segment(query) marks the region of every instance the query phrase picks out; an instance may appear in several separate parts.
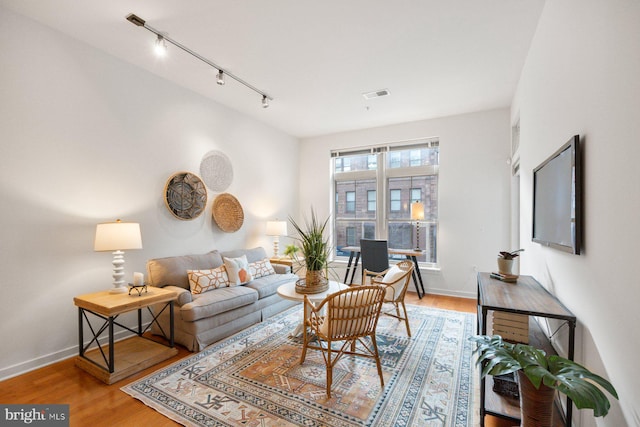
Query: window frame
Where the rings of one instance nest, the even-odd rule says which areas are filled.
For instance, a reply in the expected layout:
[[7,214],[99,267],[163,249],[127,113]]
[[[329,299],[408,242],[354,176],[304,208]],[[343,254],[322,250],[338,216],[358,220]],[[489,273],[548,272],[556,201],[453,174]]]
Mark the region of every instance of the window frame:
[[[336,150],[331,153],[332,161],[347,157],[368,154],[366,170],[350,170],[346,172],[336,171],[333,161],[331,167],[331,191],[334,195],[333,200],[337,197],[336,189],[338,183],[343,182],[371,180],[376,181],[376,214],[374,219],[362,219],[363,222],[375,223],[375,239],[388,239],[388,225],[398,221],[389,217],[391,201],[390,189],[388,185],[389,178],[409,178],[429,176],[439,176],[439,138],[427,138],[347,150]],[[428,229],[434,230],[435,237],[428,242],[433,242],[433,255],[436,262],[426,261],[420,261],[420,266],[428,268],[438,268],[439,226],[439,211],[436,207],[435,218],[431,217],[420,222],[420,234],[426,233]],[[412,150],[426,149],[437,149],[435,164],[431,164],[421,156],[419,166],[410,166],[411,163],[415,164],[418,160],[411,154]],[[420,201],[424,202],[424,198],[434,197],[427,188],[411,186],[409,196],[413,202],[414,190],[420,190]],[[331,238],[335,245],[336,239],[336,204],[331,205],[331,211],[333,219],[330,228]],[[409,161],[402,160],[400,152],[409,150]],[[439,201],[439,180],[437,180],[437,188],[435,192],[435,203]],[[333,257],[337,259],[347,259],[344,254],[334,252]],[[372,212],[369,208],[369,193],[375,190],[367,190],[367,212]],[[377,164],[377,169],[369,169],[372,163]],[[376,163],[371,160],[371,155],[376,155]],[[407,220],[405,222],[415,224],[415,221]],[[402,167],[402,161],[406,162]],[[349,163],[349,169],[353,166]]]

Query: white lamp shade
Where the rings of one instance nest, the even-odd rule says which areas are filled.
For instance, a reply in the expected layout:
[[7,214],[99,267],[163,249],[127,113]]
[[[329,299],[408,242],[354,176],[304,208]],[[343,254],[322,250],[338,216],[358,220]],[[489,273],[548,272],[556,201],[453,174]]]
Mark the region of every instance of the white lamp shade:
[[424,218],[424,204],[420,202],[415,202],[411,204],[411,219],[414,220],[423,220]]
[[142,243],[139,223],[122,222],[119,220],[115,222],[97,224],[94,245],[94,251],[112,251],[136,249],[142,249]]
[[287,221],[267,221],[266,234],[269,236],[283,236],[287,235]]

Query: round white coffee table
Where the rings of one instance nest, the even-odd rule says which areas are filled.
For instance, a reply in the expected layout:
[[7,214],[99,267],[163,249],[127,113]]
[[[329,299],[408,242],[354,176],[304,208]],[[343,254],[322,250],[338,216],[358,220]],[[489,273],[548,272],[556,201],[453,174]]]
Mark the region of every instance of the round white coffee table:
[[[305,294],[296,292],[295,286],[297,282],[292,282],[284,284],[278,287],[277,294],[283,298],[292,301],[303,302],[306,295],[310,301],[314,303],[322,301],[329,295],[348,288],[348,285],[334,281],[329,281],[329,288],[324,292],[312,294]],[[302,329],[304,326],[304,319],[303,318],[290,337],[297,337],[302,333]]]

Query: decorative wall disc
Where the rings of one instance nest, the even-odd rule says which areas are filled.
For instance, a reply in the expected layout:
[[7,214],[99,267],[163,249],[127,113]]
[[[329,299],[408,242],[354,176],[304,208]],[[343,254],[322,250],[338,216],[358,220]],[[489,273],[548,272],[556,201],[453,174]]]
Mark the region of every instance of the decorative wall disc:
[[200,173],[207,187],[213,191],[220,192],[224,191],[229,187],[233,180],[233,169],[229,158],[223,153],[219,151],[209,151],[203,158],[200,165]]
[[187,172],[179,172],[170,177],[165,186],[165,200],[167,207],[172,214],[179,219],[184,220],[189,220],[197,218],[205,210],[207,199],[207,191],[203,182],[197,175]]
[[213,210],[212,214],[215,222],[222,231],[227,232],[234,232],[241,228],[244,220],[244,214],[241,205],[235,197],[228,193],[223,193],[216,197],[213,203]]

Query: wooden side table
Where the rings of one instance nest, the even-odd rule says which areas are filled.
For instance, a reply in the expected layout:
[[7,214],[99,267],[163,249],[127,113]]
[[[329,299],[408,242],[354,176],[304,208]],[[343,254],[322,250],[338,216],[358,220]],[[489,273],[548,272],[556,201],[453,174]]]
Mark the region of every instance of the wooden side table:
[[[175,292],[149,286],[147,291],[140,294],[115,294],[105,291],[78,296],[74,298],[74,303],[78,308],[79,336],[79,354],[75,360],[75,365],[106,383],[111,384],[169,358],[179,352],[174,346],[174,301],[177,296]],[[167,346],[143,336],[154,322],[159,326],[165,338],[169,340],[169,345]],[[138,324],[137,331],[116,321],[119,315],[138,310]],[[157,317],[168,308],[170,315],[170,330],[164,332],[157,321]],[[115,325],[136,334],[136,336],[115,342],[114,337]],[[144,330],[142,327],[142,312],[145,307],[154,318]],[[84,327],[85,321],[94,336],[86,345],[84,339]],[[102,325],[95,329],[88,314],[103,320]],[[150,306],[165,303],[161,311],[154,316]],[[100,338],[106,330],[108,334],[108,343],[101,342]]]

